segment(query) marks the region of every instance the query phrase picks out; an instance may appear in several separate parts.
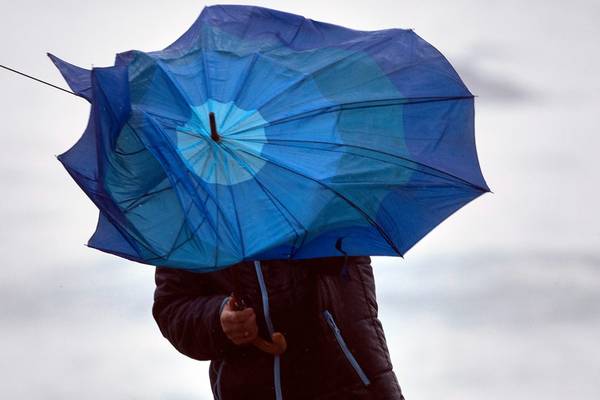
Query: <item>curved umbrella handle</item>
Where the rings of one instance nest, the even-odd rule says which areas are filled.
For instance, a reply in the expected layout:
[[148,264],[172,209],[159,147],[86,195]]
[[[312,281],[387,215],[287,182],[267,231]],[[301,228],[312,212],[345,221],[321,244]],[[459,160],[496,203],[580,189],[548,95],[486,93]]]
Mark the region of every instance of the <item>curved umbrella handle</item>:
[[[271,339],[272,341],[270,342],[258,336],[250,343],[262,351],[274,355],[279,355],[285,352],[287,348],[287,343],[285,338],[283,334],[278,332],[273,332]],[[237,297],[232,292],[230,299],[233,308],[238,311],[244,309],[245,305],[243,301],[239,301]]]
[[287,345],[284,335],[278,332],[274,332],[272,335],[272,342],[267,341],[260,337],[258,337],[251,343],[256,347],[262,351],[274,355],[279,355],[285,352]]

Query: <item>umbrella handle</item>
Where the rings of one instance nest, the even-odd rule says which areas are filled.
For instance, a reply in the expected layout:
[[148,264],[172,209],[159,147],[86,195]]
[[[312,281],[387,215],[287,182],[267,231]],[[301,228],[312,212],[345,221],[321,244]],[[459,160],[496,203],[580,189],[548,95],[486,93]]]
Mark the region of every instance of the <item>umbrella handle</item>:
[[272,342],[267,341],[260,337],[258,337],[251,343],[256,347],[262,351],[274,355],[279,355],[285,352],[287,347],[287,343],[284,335],[278,332],[274,332],[272,335]]
[[[287,347],[287,343],[285,338],[283,334],[279,332],[273,332],[271,339],[272,341],[270,342],[258,336],[250,343],[262,351],[274,355],[279,355],[285,352]],[[232,292],[230,299],[233,308],[238,311],[244,309],[245,305],[243,301],[239,301],[237,297]]]

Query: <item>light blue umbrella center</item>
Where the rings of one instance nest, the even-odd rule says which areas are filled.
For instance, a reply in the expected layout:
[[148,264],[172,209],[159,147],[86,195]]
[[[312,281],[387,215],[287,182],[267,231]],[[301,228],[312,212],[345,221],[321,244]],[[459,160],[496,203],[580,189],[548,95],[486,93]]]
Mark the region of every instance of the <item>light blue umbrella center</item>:
[[[263,147],[266,142],[265,129],[268,123],[257,110],[245,110],[238,107],[232,102],[225,103],[210,99],[204,103],[193,107],[191,117],[186,124],[177,128],[176,144],[177,150],[186,164],[187,168],[207,183],[216,183],[226,185],[233,185],[253,178],[265,165],[265,161],[261,153]],[[219,140],[214,140],[211,136],[209,117],[210,112],[214,113]]]

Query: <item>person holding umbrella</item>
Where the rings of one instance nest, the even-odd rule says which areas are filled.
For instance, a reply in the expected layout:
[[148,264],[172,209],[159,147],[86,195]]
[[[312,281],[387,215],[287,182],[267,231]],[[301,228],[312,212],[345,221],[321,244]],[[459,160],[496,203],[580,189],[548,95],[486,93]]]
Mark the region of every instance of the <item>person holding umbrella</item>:
[[379,319],[370,256],[401,256],[445,219],[489,189],[480,170],[474,139],[474,98],[443,54],[410,30],[358,31],[262,7],[221,5],[206,7],[191,28],[164,50],[152,52],[130,51],[118,54],[114,66],[87,70],[50,56],[75,94],[91,102],[89,123],[81,139],[58,159],[100,210],[98,225],[87,246],[156,267],[156,287],[153,314],[163,335],[183,354],[199,360],[211,360],[211,381],[216,399],[402,399]]
[[[215,399],[393,399],[402,400],[403,396],[392,367],[382,326],[378,318],[374,280],[369,256],[319,258],[294,261],[271,260],[254,263],[244,262],[224,270],[210,273],[196,273],[170,268],[157,268],[153,314],[162,333],[179,352],[198,360],[211,360],[210,376]],[[282,354],[269,354],[250,344],[258,337],[270,338],[273,327],[285,336],[287,347]],[[229,295],[235,291],[242,294],[246,308],[237,311]],[[238,289],[231,283],[238,280]]]

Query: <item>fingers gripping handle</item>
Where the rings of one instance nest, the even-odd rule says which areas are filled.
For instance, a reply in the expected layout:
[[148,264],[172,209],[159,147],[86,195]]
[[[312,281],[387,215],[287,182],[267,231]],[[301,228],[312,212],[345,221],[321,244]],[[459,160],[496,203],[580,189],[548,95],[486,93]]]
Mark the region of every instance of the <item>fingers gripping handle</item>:
[[[262,351],[274,355],[279,355],[285,352],[287,345],[284,335],[278,332],[274,332],[271,337],[272,341],[270,342],[258,336],[252,343],[256,347]],[[232,293],[230,301],[232,308],[238,311],[244,309],[245,305],[243,301],[235,296],[236,295]]]

